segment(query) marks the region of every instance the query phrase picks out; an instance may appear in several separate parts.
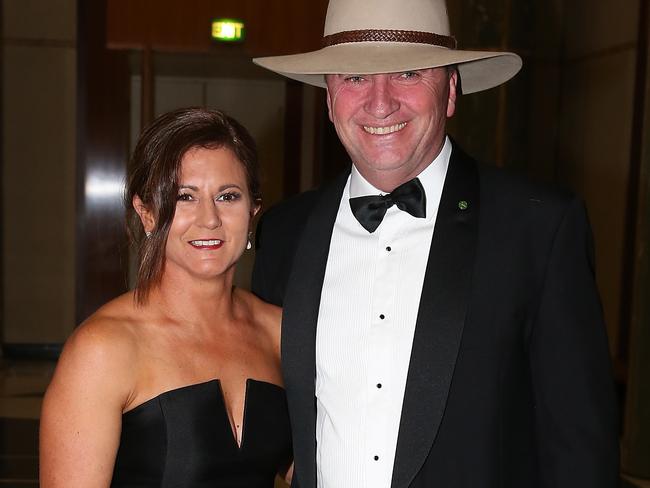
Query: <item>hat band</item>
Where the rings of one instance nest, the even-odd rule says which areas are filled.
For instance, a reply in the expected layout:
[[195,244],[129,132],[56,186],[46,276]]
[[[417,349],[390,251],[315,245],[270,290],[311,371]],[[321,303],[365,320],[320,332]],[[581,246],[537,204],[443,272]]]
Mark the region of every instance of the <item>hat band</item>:
[[428,44],[439,46],[451,49],[455,49],[457,45],[456,39],[452,36],[446,36],[428,32],[400,30],[385,30],[369,29],[363,30],[344,31],[322,37],[322,47],[326,47],[345,43],[364,42],[398,42]]

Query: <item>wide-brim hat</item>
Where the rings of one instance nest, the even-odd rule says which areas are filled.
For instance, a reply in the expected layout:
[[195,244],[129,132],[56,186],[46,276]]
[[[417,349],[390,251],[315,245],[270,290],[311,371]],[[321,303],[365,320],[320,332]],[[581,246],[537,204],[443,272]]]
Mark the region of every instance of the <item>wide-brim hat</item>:
[[301,54],[255,58],[252,62],[287,77],[312,85],[326,87],[324,74],[366,74],[387,73],[456,65],[460,76],[462,93],[478,92],[499,85],[514,76],[522,66],[521,58],[516,54],[508,52],[474,51],[456,49],[456,40],[451,36],[445,0],[330,0],[327,12],[321,49]]

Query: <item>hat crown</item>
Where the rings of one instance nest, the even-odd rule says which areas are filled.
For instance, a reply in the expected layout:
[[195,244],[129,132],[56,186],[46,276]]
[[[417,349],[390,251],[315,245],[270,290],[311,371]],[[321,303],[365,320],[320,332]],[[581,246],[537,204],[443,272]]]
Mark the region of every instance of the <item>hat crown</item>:
[[324,30],[324,36],[346,31],[373,29],[419,31],[449,36],[450,32],[448,15],[445,0],[330,0],[328,7]]

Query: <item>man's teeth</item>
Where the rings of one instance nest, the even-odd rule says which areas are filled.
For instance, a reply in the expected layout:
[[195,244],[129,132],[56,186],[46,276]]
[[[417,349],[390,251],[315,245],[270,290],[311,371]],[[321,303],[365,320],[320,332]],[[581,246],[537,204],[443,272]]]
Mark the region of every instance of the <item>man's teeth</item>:
[[194,240],[189,242],[195,246],[214,246],[220,244],[221,244],[222,240]]
[[375,135],[375,134],[382,135],[393,133],[403,129],[407,124],[406,122],[401,123],[386,127],[381,127],[363,126],[364,130],[369,133]]

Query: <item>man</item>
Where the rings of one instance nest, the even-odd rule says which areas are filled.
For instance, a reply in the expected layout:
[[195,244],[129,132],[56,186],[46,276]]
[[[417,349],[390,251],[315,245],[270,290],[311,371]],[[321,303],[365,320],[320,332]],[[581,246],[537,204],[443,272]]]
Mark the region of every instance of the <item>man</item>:
[[299,196],[268,211],[258,227],[258,248],[253,283],[255,293],[284,307],[282,343],[283,368],[293,432],[295,461],[294,485],[301,488],[386,487],[592,488],[617,486],[617,412],[601,310],[594,279],[592,242],[583,204],[569,194],[525,182],[506,173],[477,164],[445,135],[446,118],[453,116],[458,95],[497,86],[518,72],[522,61],[515,54],[459,51],[454,46],[443,0],[330,0],[325,28],[324,48],[313,53],[257,59],[256,63],[292,78],[326,87],[329,116],[354,165],[329,186]]

